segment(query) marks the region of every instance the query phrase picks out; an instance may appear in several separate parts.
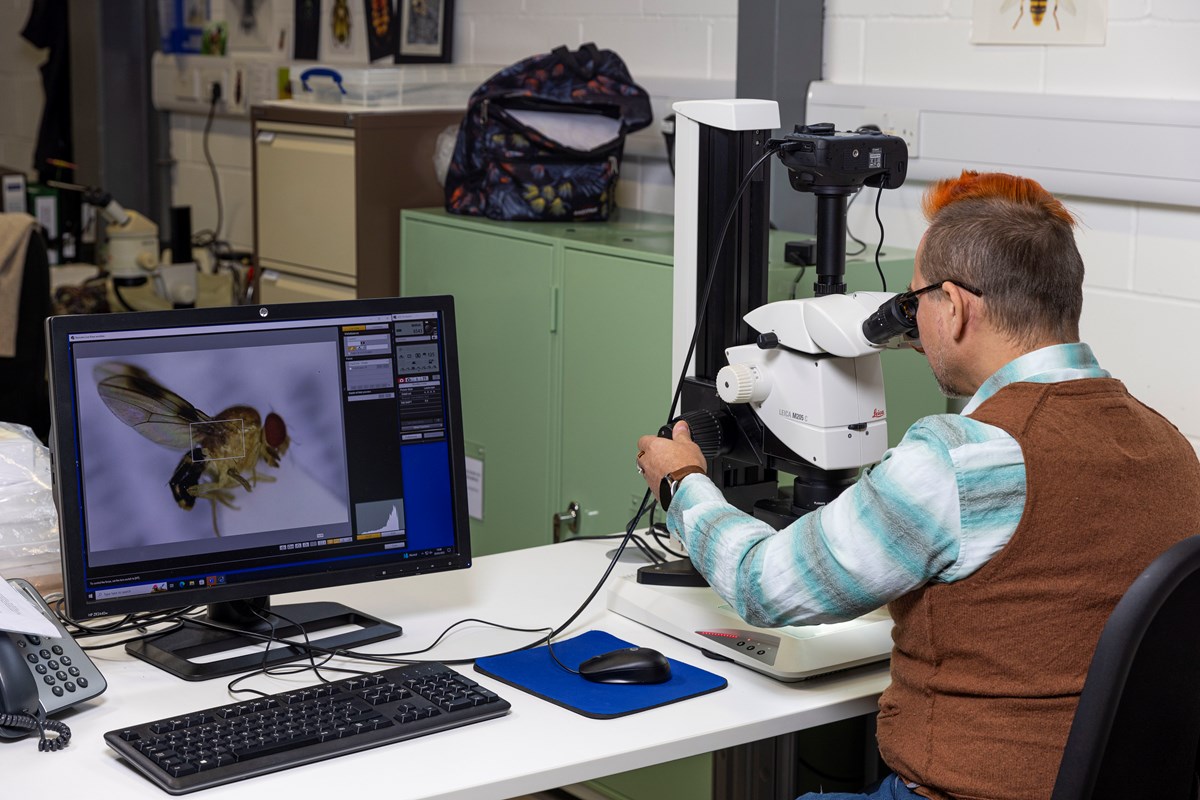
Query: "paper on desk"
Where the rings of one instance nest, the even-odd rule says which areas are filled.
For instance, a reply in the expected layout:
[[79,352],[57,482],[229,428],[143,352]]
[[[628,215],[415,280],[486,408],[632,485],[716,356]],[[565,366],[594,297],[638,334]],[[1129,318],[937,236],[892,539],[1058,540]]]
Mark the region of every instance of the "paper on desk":
[[49,637],[56,637],[61,634],[57,629],[28,598],[24,596],[0,575],[0,630]]

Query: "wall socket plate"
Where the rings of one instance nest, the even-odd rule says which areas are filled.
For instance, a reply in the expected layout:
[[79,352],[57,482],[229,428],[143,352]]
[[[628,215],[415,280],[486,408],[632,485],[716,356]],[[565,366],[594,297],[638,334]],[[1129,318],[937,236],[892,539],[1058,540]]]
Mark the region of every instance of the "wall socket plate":
[[170,55],[155,52],[152,62],[152,97],[155,109],[203,115],[209,112],[212,85],[221,85],[221,98],[215,109],[216,116],[233,117],[248,117],[252,105],[277,99],[276,71],[285,63],[272,57],[256,56],[237,56]]
[[918,135],[920,119],[920,111],[916,109],[900,109],[864,108],[861,124],[871,124],[878,125],[882,132],[903,138],[907,146],[909,159],[919,157],[919,140]]

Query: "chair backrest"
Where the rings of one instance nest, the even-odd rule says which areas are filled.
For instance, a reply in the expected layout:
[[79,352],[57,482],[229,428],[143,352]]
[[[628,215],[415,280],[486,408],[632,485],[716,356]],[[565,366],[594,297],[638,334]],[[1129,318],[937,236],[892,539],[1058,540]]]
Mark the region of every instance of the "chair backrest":
[[1200,731],[1200,536],[1192,536],[1164,552],[1133,582],[1106,622],[1093,657],[1069,735],[1051,800],[1089,800],[1141,797],[1163,800],[1185,800],[1196,797],[1196,772]]

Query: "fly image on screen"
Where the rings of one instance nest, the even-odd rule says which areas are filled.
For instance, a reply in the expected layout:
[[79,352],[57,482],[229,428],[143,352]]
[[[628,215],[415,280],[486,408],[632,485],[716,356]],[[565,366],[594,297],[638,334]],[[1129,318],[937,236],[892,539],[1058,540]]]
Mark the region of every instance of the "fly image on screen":
[[84,499],[89,549],[95,552],[291,530],[345,530],[350,520],[336,345],[329,341],[261,347],[139,354],[128,357],[79,359],[81,428],[89,433],[79,446],[88,494]]

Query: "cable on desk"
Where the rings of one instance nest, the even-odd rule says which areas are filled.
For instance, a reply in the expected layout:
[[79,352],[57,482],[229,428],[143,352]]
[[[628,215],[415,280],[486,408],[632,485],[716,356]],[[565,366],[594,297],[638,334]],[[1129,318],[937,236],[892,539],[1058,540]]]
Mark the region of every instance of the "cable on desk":
[[[106,622],[93,622],[83,623],[70,618],[63,609],[65,598],[57,593],[47,601],[56,616],[74,639],[79,640],[93,637],[108,636],[135,631],[137,635],[101,644],[80,647],[86,651],[102,650],[180,629],[189,615],[199,613],[203,606],[191,606],[150,613],[128,614]],[[164,624],[170,627],[147,630],[152,626]]]
[[[666,563],[667,559],[660,555],[640,536],[633,534],[631,540],[642,554],[653,563],[660,564]],[[575,536],[565,540],[563,542],[580,541],[612,540],[624,538],[627,534],[617,533],[615,534]]]
[[666,552],[679,558],[687,558],[687,554],[675,551],[669,547],[667,543],[670,539],[670,534],[665,523],[656,523],[651,526],[650,532],[660,548]]
[[[329,660],[333,659],[333,654],[326,654],[324,659],[319,665],[316,660],[310,639],[303,625],[277,612],[268,610],[265,614],[252,607],[251,612],[269,625],[271,630],[263,655],[262,663],[259,669],[240,676],[229,681],[226,688],[230,695],[248,693],[269,698],[270,693],[248,688],[236,688],[239,683],[260,674],[265,676],[290,675],[311,670],[320,681],[327,684],[333,682],[322,674],[321,670],[359,675],[366,674],[361,670],[356,670],[327,666]],[[284,643],[283,639],[277,636],[276,618],[299,630],[304,639],[304,649],[309,661],[308,665],[287,663],[273,666],[268,663],[272,642]]]

